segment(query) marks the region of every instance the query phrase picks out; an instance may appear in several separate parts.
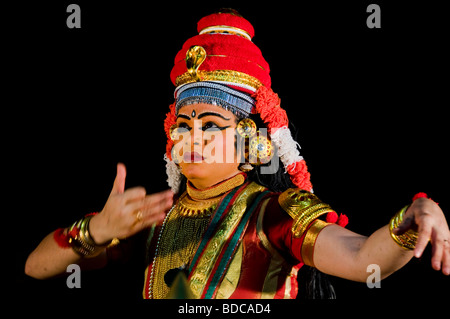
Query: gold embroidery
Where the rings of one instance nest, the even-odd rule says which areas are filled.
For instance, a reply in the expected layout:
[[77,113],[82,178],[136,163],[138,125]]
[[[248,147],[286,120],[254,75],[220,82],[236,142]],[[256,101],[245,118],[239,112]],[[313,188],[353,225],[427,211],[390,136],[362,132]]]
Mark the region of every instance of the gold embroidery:
[[245,182],[245,178],[241,173],[219,184],[205,190],[198,190],[194,188],[188,183],[186,192],[182,195],[174,208],[168,216],[161,231],[157,252],[152,269],[153,273],[151,277],[151,282],[149,294],[152,298],[165,298],[169,292],[169,288],[164,281],[164,276],[168,270],[189,265],[192,259],[206,229],[210,221],[210,218],[224,194],[232,189],[241,185]]
[[196,249],[209,223],[210,217],[206,216],[186,218],[181,213],[180,206],[178,205],[170,215],[166,222],[161,238],[158,249],[158,254],[153,266],[154,275],[152,287],[151,297],[157,299],[165,298],[169,292],[169,288],[164,281],[164,275],[171,269],[188,265],[192,259]]
[[241,269],[243,257],[243,246],[242,242],[241,242],[231,262],[227,272],[222,282],[219,287],[217,292],[216,299],[229,299],[230,297],[236,289],[240,278],[241,273]]
[[333,211],[329,205],[321,202],[319,198],[310,192],[299,189],[291,188],[280,194],[278,201],[280,205],[294,220],[292,228],[292,232],[295,238],[300,238],[311,222],[322,215]]
[[203,255],[199,259],[195,268],[190,278],[191,289],[196,297],[200,298],[209,277],[217,259],[221,252],[224,245],[232,234],[235,228],[241,219],[248,206],[265,187],[264,187],[253,182],[243,190],[234,203],[232,207],[223,220],[215,234],[211,239],[204,249]]
[[175,82],[177,87],[181,85],[198,81],[198,77],[202,81],[223,81],[241,84],[247,85],[252,87],[257,90],[262,84],[259,80],[251,76],[241,72],[230,70],[218,70],[210,71],[198,70],[196,73],[196,77],[193,77],[189,72],[185,72],[185,73],[177,77]]

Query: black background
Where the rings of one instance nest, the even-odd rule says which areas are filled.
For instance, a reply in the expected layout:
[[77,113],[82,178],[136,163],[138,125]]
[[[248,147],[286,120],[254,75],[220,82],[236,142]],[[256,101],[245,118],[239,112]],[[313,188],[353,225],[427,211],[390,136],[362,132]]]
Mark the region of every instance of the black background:
[[[118,300],[133,302],[140,299],[144,277],[140,258],[136,257],[129,262],[82,274],[82,288],[70,290],[65,284],[65,277],[44,282],[29,278],[22,274],[26,257],[46,234],[59,227],[67,226],[84,214],[102,209],[114,180],[116,162],[124,162],[128,168],[127,187],[144,186],[149,193],[167,188],[163,156],[165,149],[163,120],[173,99],[173,86],[169,78],[175,55],[188,38],[195,35],[197,20],[224,7],[233,7],[252,23],[256,32],[253,41],[262,51],[271,68],[272,87],[280,96],[290,119],[299,130],[298,139],[311,173],[315,193],[339,212],[347,214],[350,220],[348,228],[366,236],[382,226],[419,191],[427,192],[449,214],[447,109],[448,105],[448,37],[444,8],[432,2],[396,1],[377,1],[381,8],[381,29],[369,29],[366,25],[368,1],[263,2],[259,1],[234,2],[220,1],[175,3],[171,2],[75,1],[81,8],[81,29],[68,29],[66,23],[68,1],[19,3],[14,10],[17,18],[9,25],[12,53],[5,62],[12,70],[8,80],[14,99],[9,103],[13,115],[2,118],[5,126],[13,121],[14,126],[5,137],[10,149],[6,171],[12,177],[9,200],[17,207],[10,213],[18,235],[15,241],[15,297],[25,299],[68,300]],[[433,307],[449,297],[449,278],[431,269],[429,248],[423,258],[413,260],[400,271],[383,281],[380,289],[370,289],[364,284],[332,278],[340,303],[359,300],[380,308],[395,301],[415,304],[416,300],[426,299],[424,307]]]

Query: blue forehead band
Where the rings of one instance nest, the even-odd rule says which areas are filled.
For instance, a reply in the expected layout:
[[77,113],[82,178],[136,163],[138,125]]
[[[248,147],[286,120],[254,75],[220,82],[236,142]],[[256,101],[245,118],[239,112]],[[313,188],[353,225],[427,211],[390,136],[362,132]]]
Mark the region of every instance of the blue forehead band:
[[216,82],[203,81],[197,82],[186,84],[180,87],[175,91],[176,105],[176,115],[183,106],[202,103],[220,106],[225,109],[230,111],[238,117],[241,118],[247,117],[252,113],[252,109],[255,104],[255,100],[250,95]]

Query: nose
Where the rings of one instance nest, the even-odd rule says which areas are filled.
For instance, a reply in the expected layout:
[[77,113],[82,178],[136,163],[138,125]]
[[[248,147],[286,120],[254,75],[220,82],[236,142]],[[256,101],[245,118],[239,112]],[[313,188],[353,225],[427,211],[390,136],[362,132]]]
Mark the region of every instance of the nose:
[[195,120],[193,129],[190,130],[189,135],[190,133],[190,138],[186,139],[184,143],[190,143],[192,150],[195,146],[200,147],[201,147],[203,138],[202,123],[203,122],[199,120]]

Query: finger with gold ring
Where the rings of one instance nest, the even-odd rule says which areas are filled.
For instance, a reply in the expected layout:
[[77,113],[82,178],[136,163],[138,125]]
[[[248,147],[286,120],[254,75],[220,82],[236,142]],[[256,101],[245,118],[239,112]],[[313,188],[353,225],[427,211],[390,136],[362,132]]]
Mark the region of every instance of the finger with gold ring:
[[139,210],[136,215],[136,217],[135,215],[136,219],[138,222],[142,221],[143,215],[142,211],[140,210]]

